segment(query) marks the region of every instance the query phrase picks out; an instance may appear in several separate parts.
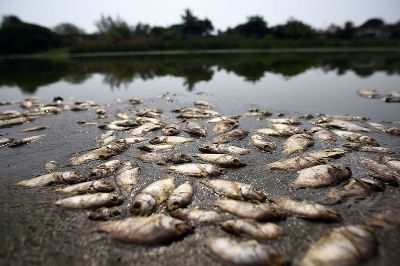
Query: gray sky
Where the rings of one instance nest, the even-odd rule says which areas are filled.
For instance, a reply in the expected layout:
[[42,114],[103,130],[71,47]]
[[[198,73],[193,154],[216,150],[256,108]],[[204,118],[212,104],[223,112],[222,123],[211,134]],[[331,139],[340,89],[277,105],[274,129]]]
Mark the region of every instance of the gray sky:
[[379,17],[388,22],[396,22],[400,20],[400,0],[248,0],[244,1],[234,0],[146,0],[142,1],[134,0],[0,0],[0,16],[11,14],[19,16],[22,20],[50,27],[62,22],[70,22],[75,24],[89,32],[96,31],[94,21],[98,20],[101,14],[116,16],[118,15],[132,25],[141,22],[156,25],[166,26],[180,21],[180,16],[185,8],[189,8],[200,18],[209,18],[213,23],[215,28],[224,29],[242,22],[250,15],[262,15],[268,22],[270,26],[285,22],[291,17],[301,20],[318,28],[324,28],[332,23],[341,24],[350,19],[357,25],[372,17]]

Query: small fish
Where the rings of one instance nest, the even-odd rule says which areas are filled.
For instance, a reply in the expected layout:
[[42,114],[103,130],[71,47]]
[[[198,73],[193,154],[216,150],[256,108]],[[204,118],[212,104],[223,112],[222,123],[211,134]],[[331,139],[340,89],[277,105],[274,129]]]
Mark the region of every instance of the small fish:
[[144,102],[142,101],[144,100],[142,100],[138,98],[131,98],[130,100],[129,98],[129,103],[133,105],[138,105]]
[[14,140],[13,138],[9,138],[1,137],[0,140],[0,147],[3,147],[8,145],[12,143]]
[[153,145],[162,144],[181,144],[195,141],[195,139],[178,136],[158,136],[160,137],[156,137],[150,140],[149,139],[149,143]]
[[165,136],[173,136],[178,135],[181,131],[181,127],[177,124],[172,124],[165,126],[162,130],[162,134]]
[[65,172],[56,172],[43,175],[28,180],[24,180],[18,183],[17,184],[17,185],[27,187],[29,188],[43,186],[47,186],[53,184],[60,184],[64,183],[71,184],[79,183],[87,180],[86,179],[86,178],[78,172],[67,171]]
[[322,165],[318,165],[298,171],[298,176],[293,183],[295,188],[306,188],[308,187],[313,188],[317,188],[332,185],[330,184],[338,183],[344,180],[349,178],[351,175],[351,171],[349,167],[341,165],[326,164]]
[[174,177],[167,177],[167,178],[153,182],[142,190],[141,192],[132,198],[131,210],[130,208],[131,213],[137,216],[147,216],[154,212],[161,204],[165,202],[173,191],[175,187],[174,182]]
[[153,145],[149,144],[151,145],[143,145],[138,147],[138,149],[139,149],[146,152],[151,152],[163,150],[166,150],[174,148],[174,146],[169,144],[163,144]]
[[36,126],[38,127],[33,127],[22,130],[22,132],[26,132],[37,131],[43,130],[49,128],[46,126]]
[[260,118],[271,116],[272,114],[271,112],[267,111],[260,111],[260,110],[256,108],[252,108],[250,109],[249,109],[247,113],[243,114],[243,116],[250,117],[262,117]]
[[392,158],[394,157],[385,156],[381,156],[380,158],[383,163],[384,163],[391,168],[397,171],[400,171],[400,159]]
[[306,132],[306,130],[300,127],[295,126],[291,125],[283,124],[272,124],[271,126],[278,134],[278,136],[286,137],[287,136],[291,136],[297,134],[302,134]]
[[99,125],[98,127],[101,129],[110,130],[122,131],[126,131],[130,129],[135,128],[139,126],[139,124],[136,120],[128,119],[124,119],[122,120],[115,120],[108,124]]
[[122,193],[123,195],[127,195],[131,193],[132,190],[139,180],[140,170],[139,166],[135,162],[131,163],[130,161],[124,161],[124,163],[123,161],[117,170],[116,170],[114,178],[117,186]]
[[344,147],[359,151],[365,152],[380,153],[393,153],[395,152],[393,148],[382,147],[370,146],[365,146],[359,143],[349,142],[345,142],[343,145]]
[[334,158],[338,158],[342,156],[348,152],[347,150],[338,148],[333,148],[335,149],[329,149],[316,151],[308,152],[307,153],[303,155],[307,157],[312,157],[316,159],[323,159]]
[[237,155],[244,155],[250,153],[250,150],[248,149],[238,147],[229,145],[227,144],[204,144],[203,146],[199,148],[199,151],[206,153],[226,154]]
[[346,121],[366,121],[370,119],[368,117],[353,115],[332,115],[328,117],[331,119],[336,119]]
[[365,157],[361,157],[360,160],[361,165],[367,169],[368,170],[368,174],[381,181],[395,186],[399,185],[400,179],[400,173],[388,167],[387,165],[381,164],[371,159]]
[[98,108],[95,110],[96,114],[100,115],[104,115],[107,114],[108,110],[106,108],[102,107]]
[[97,149],[92,150],[87,153],[84,154],[76,157],[72,157],[69,162],[73,165],[79,165],[90,161],[102,159],[100,160],[104,160],[107,159],[113,156],[121,153],[127,149],[128,147],[127,143],[123,140],[118,139],[107,145],[101,147]]
[[120,111],[115,114],[116,118],[124,120],[126,120],[130,119],[129,114],[125,112],[120,112]]
[[368,122],[369,125],[377,129],[382,130],[386,129],[386,127],[382,124],[374,122]]
[[296,171],[318,165],[325,164],[326,162],[322,159],[312,157],[308,156],[297,156],[283,161],[278,161],[267,164],[267,169],[274,170]]
[[271,201],[284,210],[291,213],[301,218],[313,220],[333,221],[337,221],[341,219],[340,215],[333,210],[322,205],[311,201],[296,201],[284,196],[268,196],[268,200]]
[[315,138],[320,139],[325,142],[331,144],[336,142],[337,140],[336,136],[329,130],[325,129],[321,129],[312,134]]
[[270,265],[279,266],[288,265],[287,260],[279,253],[269,246],[264,245],[260,244],[255,240],[243,241],[238,241],[230,238],[224,237],[218,238],[213,238],[206,241],[207,246],[215,256],[222,260],[230,265]]
[[236,129],[220,135],[212,139],[211,142],[215,144],[222,143],[226,143],[232,141],[236,139],[242,139],[248,135],[248,132],[244,130],[240,129]]
[[220,134],[225,133],[234,129],[238,127],[239,123],[238,124],[238,120],[231,118],[226,118],[219,122],[214,126],[213,131],[216,134]]
[[385,229],[389,229],[393,227],[397,227],[400,223],[400,210],[398,209],[391,208],[383,211],[374,213],[371,217],[364,218],[365,223],[369,226],[373,226],[378,227]]
[[191,181],[187,181],[176,188],[170,196],[167,202],[167,209],[171,211],[180,208],[184,207],[189,204],[192,200],[194,191],[193,187],[193,183]]
[[98,192],[110,192],[115,191],[113,187],[109,182],[101,180],[96,180],[94,181],[90,181],[76,184],[62,188],[56,189],[56,191],[64,193],[75,194],[95,193]]
[[57,164],[57,162],[55,161],[50,161],[46,163],[44,167],[47,172],[51,172],[52,171],[56,168]]
[[215,211],[211,211],[196,209],[178,209],[171,211],[171,216],[178,219],[185,220],[192,222],[199,223],[217,223],[221,221],[222,217],[219,213]]
[[146,124],[149,123],[154,124],[158,124],[163,125],[163,123],[161,119],[155,118],[146,117],[142,117],[138,116],[140,117],[136,117],[135,121],[140,125]]
[[254,145],[255,146],[259,149],[267,152],[271,152],[276,149],[276,144],[270,141],[267,141],[267,140],[263,135],[259,134],[254,134],[251,136],[251,140]]
[[215,164],[216,164],[222,167],[242,167],[246,166],[246,163],[241,162],[237,157],[231,155],[225,154],[206,154],[202,153],[204,154],[197,154],[194,156],[203,161],[209,162]]
[[239,116],[220,116],[213,118],[207,121],[207,123],[219,123],[225,121],[239,121],[237,120],[241,117]]
[[192,232],[192,227],[185,222],[162,214],[158,214],[147,217],[130,217],[120,220],[101,222],[97,225],[100,230],[109,234],[114,238],[120,240],[140,244],[164,244],[183,237]]
[[275,239],[283,234],[283,228],[273,223],[260,223],[250,219],[237,219],[235,220],[228,220],[221,223],[221,229],[235,235],[242,236],[244,235],[252,238],[261,239]]
[[399,136],[400,136],[400,128],[394,127],[389,127],[391,128],[387,128],[383,130],[385,132],[392,135]]
[[127,137],[125,138],[121,138],[120,140],[125,142],[127,145],[131,145],[136,144],[142,142],[146,140],[146,138],[140,137]]
[[44,135],[39,135],[27,137],[19,140],[15,140],[10,144],[7,146],[13,148],[28,144],[31,142],[36,141],[40,139],[46,135],[42,134]]
[[379,146],[378,142],[373,138],[368,136],[362,135],[358,133],[346,131],[338,130],[333,130],[334,133],[339,136],[342,137],[346,140],[352,142],[354,142],[366,145]]
[[109,130],[111,131],[106,131],[105,133],[101,134],[97,141],[98,142],[100,146],[104,146],[109,144],[115,140],[116,140],[116,138],[115,131]]
[[192,122],[188,122],[185,127],[184,131],[189,133],[190,135],[198,137],[205,137],[207,134],[207,128],[196,123]]
[[162,128],[162,125],[160,124],[146,123],[136,128],[130,130],[130,134],[134,136],[137,136],[142,135],[148,132],[156,130]]
[[185,175],[189,176],[198,177],[207,177],[211,176],[212,177],[217,176],[222,174],[223,172],[220,168],[211,164],[189,163],[185,164],[170,166],[168,169],[171,171]]
[[121,205],[123,201],[117,194],[111,193],[97,193],[93,194],[88,194],[75,196],[68,198],[55,201],[54,205],[67,208],[76,209],[91,209],[103,207],[110,207],[112,206]]
[[238,200],[246,200],[263,202],[266,198],[265,194],[258,188],[252,185],[240,182],[231,181],[219,179],[215,179],[211,180],[205,180],[199,181],[204,185],[214,190],[214,192],[222,196],[233,199]]
[[275,124],[280,124],[295,125],[299,125],[301,124],[299,120],[296,118],[291,118],[287,117],[289,118],[282,118],[268,119],[268,123]]
[[168,163],[177,164],[188,163],[192,162],[192,161],[191,157],[185,154],[178,153],[170,154],[161,153],[155,152],[151,152],[149,153],[141,154],[136,158],[142,161],[147,162],[155,163],[161,165],[165,165]]
[[359,96],[370,99],[375,98],[381,98],[382,96],[378,94],[379,93],[375,90],[369,89],[360,89],[362,90],[358,90],[357,93]]
[[365,127],[362,127],[354,123],[337,119],[327,119],[329,120],[325,123],[321,123],[320,125],[328,128],[332,128],[345,130],[350,131],[363,131],[367,132],[371,131],[371,130]]
[[109,176],[113,174],[120,164],[120,161],[118,160],[112,160],[98,165],[91,170],[91,176],[96,178],[97,179],[103,178]]
[[95,211],[90,211],[88,217],[91,220],[99,221],[97,220],[105,221],[109,219],[110,218],[117,216],[121,214],[121,207],[119,206],[115,206],[113,207],[104,207],[93,210]]
[[29,117],[21,117],[9,119],[4,120],[0,120],[0,128],[3,127],[7,127],[12,126],[29,122],[30,122],[37,118],[35,116],[31,116]]
[[93,121],[84,120],[80,120],[76,122],[80,125],[97,125],[97,122]]
[[228,199],[227,199],[225,200],[216,200],[213,205],[214,205],[229,213],[242,218],[247,218],[256,220],[260,221],[264,221],[284,218],[287,215],[280,209],[270,204],[262,203],[253,203]]
[[352,198],[357,199],[364,198],[371,195],[377,191],[382,191],[384,188],[384,183],[378,180],[367,178],[353,178],[345,185],[341,188],[332,188],[327,195],[324,204],[336,204],[341,202],[348,198]]
[[296,134],[292,136],[291,135],[288,139],[287,138],[283,144],[284,148],[284,153],[289,154],[296,152],[301,151],[310,146],[314,144],[314,140],[313,139],[310,135],[306,134]]
[[317,266],[340,265],[345,266],[356,265],[369,259],[376,253],[378,244],[375,236],[371,228],[361,225],[352,225],[335,228],[330,230],[326,233],[315,243],[309,248],[305,255],[298,264],[300,266]]
[[212,109],[216,107],[216,106],[206,101],[202,100],[198,100],[192,103],[194,104],[194,105],[199,108],[207,108]]

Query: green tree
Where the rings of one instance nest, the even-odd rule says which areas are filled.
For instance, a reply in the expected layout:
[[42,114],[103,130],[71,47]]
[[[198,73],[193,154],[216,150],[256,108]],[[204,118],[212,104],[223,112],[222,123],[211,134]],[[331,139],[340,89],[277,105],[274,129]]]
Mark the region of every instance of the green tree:
[[82,29],[73,24],[69,23],[61,23],[56,26],[53,29],[57,34],[67,36],[75,36],[84,35],[85,33],[86,32]]
[[124,40],[128,39],[132,34],[132,32],[129,26],[125,21],[118,17],[114,19],[110,16],[106,16],[102,15],[99,21],[95,22],[96,27],[97,27],[100,34],[104,37],[107,42],[115,43]]
[[267,22],[260,16],[252,16],[248,18],[246,23],[239,25],[236,27],[238,32],[242,35],[249,37],[261,38],[265,36],[268,32]]
[[195,35],[199,36],[210,35],[214,28],[210,20],[206,19],[202,20],[193,15],[190,9],[186,9],[184,15],[181,16],[183,22],[181,26],[182,34],[185,35],[191,36]]
[[289,20],[286,24],[277,26],[273,29],[274,35],[274,36],[278,38],[289,39],[306,39],[313,38],[315,35],[315,30],[310,26],[300,21],[299,21],[292,19],[293,20]]

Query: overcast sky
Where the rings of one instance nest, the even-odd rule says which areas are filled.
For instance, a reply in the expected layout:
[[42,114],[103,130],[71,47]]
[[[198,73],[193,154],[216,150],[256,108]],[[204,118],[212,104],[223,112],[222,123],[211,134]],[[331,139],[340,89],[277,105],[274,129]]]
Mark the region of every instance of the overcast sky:
[[180,21],[180,16],[185,8],[189,8],[200,18],[209,18],[217,29],[224,29],[242,22],[250,15],[262,15],[270,25],[283,23],[292,17],[301,20],[318,28],[325,28],[332,23],[341,24],[350,19],[357,25],[372,17],[379,17],[388,22],[396,22],[400,20],[400,0],[245,0],[146,0],[142,1],[134,0],[0,0],[0,16],[13,14],[26,21],[50,27],[62,22],[69,22],[74,23],[88,32],[92,32],[96,30],[94,22],[100,18],[101,14],[119,16],[132,25],[140,22],[164,26],[170,25]]

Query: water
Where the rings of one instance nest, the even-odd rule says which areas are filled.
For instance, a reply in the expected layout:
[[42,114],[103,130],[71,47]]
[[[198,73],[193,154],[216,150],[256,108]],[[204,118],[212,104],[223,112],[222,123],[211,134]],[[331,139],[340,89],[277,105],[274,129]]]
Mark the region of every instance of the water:
[[400,89],[400,53],[368,52],[332,52],[330,53],[292,53],[208,54],[146,55],[70,58],[0,60],[0,100],[14,100],[34,96],[50,99],[57,96],[82,100],[88,99],[103,103],[108,103],[117,98],[151,98],[166,92],[177,93],[176,98],[183,102],[191,101],[199,91],[214,95],[206,98],[220,105],[239,105],[255,106],[274,111],[305,113],[350,114],[363,115],[378,121],[400,121],[400,103],[385,103],[381,100],[360,98],[356,92],[360,89],[376,89],[383,94]]

